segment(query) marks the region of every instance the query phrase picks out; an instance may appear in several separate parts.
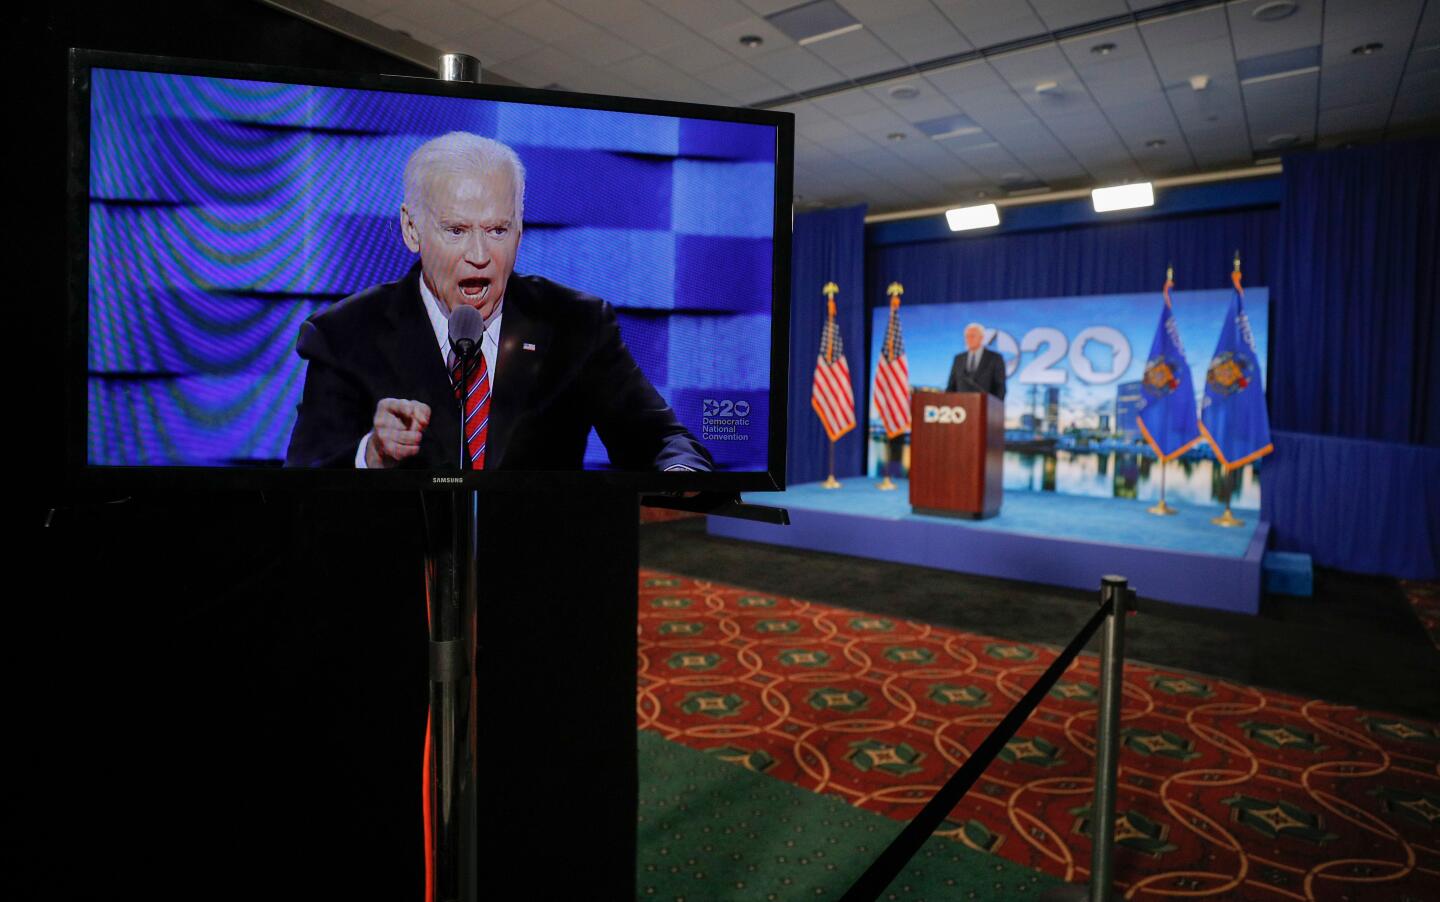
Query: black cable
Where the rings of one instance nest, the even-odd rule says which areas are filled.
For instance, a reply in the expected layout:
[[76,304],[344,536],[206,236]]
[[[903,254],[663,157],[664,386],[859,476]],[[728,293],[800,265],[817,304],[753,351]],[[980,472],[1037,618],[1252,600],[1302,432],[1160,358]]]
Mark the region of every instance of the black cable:
[[1089,621],[1022,698],[957,771],[844,894],[841,902],[871,902],[879,897],[944,820],[992,762],[1097,630],[1113,607],[1113,601],[1106,601],[1095,613]]

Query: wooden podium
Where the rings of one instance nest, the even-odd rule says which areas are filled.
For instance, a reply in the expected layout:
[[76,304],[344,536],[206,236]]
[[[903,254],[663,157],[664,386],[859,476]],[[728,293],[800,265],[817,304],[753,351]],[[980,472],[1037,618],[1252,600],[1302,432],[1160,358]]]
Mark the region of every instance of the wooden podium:
[[992,395],[978,392],[952,393],[917,391],[912,397],[912,424],[909,487],[912,510],[917,513],[981,519],[998,515],[1003,497],[1004,402]]

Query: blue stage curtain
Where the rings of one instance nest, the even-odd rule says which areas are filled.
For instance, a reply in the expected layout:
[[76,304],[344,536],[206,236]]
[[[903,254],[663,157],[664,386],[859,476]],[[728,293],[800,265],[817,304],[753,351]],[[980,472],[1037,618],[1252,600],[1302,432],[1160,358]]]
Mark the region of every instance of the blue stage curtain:
[[1285,157],[1283,201],[1272,296],[1277,298],[1270,334],[1277,336],[1269,383],[1272,418],[1277,428],[1384,441],[1440,444],[1440,311],[1440,141],[1429,140],[1298,154]]
[[[863,384],[866,372],[866,349],[864,343],[864,205],[797,215],[794,222],[791,282],[790,359],[787,454],[787,483],[792,484],[822,480],[827,476],[828,437],[811,406],[812,383],[827,303],[821,289],[829,280],[838,283],[837,317],[858,409],[864,402]],[[851,476],[863,473],[863,415],[857,410],[857,428],[836,442],[836,476]]]
[[867,265],[870,288],[867,307],[887,304],[884,287],[896,279],[905,285],[905,305],[988,300],[1061,297],[1074,295],[1155,292],[1158,298],[1168,265],[1174,264],[1178,290],[1222,289],[1229,286],[1234,252],[1240,251],[1247,284],[1269,285],[1271,252],[1280,214],[1275,207],[1167,217],[1102,225],[984,236],[959,236],[948,240],[873,248]]
[[1271,522],[1274,548],[1309,553],[1316,564],[1361,573],[1386,574],[1405,578],[1426,579],[1440,578],[1440,449],[1411,444],[1388,443],[1291,432],[1273,432],[1275,452],[1262,462],[1262,518]]

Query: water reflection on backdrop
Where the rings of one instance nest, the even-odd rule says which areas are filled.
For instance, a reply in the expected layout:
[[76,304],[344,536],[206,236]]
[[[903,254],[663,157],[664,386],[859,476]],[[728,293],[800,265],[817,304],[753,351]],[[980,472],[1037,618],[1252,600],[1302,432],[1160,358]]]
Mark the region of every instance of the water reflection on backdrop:
[[[1054,492],[1093,497],[1111,497],[1152,503],[1159,497],[1160,463],[1144,444],[1092,449],[1071,449],[1033,446],[1042,443],[1010,442],[1004,455],[1004,491]],[[1166,498],[1173,503],[1223,506],[1225,483],[1220,465],[1203,446],[1166,463]],[[1259,468],[1264,459],[1234,471],[1232,504],[1233,508],[1258,510],[1260,506]],[[891,471],[896,477],[908,473],[909,461],[908,435],[888,449],[899,462]],[[871,437],[871,474],[877,478],[883,475],[884,443],[883,434]]]

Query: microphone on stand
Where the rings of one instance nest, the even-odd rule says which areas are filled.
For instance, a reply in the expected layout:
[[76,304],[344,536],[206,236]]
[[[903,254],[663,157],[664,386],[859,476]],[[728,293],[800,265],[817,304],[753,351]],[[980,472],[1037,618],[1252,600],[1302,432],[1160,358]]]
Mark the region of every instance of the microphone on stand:
[[459,390],[457,394],[458,404],[459,461],[461,471],[470,469],[469,456],[465,433],[466,389],[474,360],[481,352],[481,342],[485,328],[483,318],[475,308],[461,305],[452,310],[448,319],[449,344],[460,364]]

